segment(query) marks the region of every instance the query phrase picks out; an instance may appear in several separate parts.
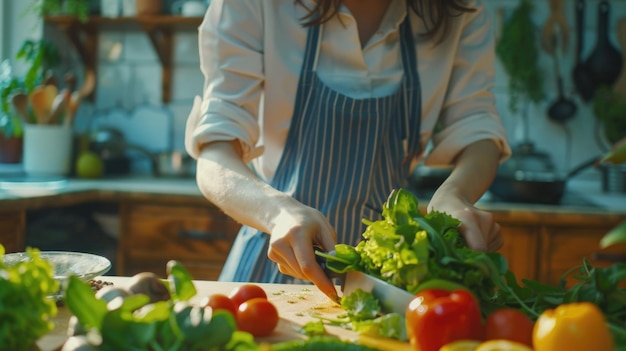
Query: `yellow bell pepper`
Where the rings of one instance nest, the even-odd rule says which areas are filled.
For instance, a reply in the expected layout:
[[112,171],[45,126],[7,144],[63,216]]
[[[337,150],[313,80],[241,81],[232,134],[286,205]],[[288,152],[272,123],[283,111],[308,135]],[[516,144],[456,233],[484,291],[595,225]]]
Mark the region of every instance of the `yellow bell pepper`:
[[579,351],[615,351],[615,346],[613,337],[606,323],[603,313],[595,304],[587,302],[562,304],[554,309],[545,310],[536,321],[533,332],[533,345],[535,351],[552,351],[556,350]]

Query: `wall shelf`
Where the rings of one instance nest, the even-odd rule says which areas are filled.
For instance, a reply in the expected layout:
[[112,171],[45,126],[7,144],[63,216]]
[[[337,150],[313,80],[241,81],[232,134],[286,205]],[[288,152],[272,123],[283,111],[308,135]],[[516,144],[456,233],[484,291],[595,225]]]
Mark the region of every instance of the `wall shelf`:
[[[124,29],[145,31],[154,48],[162,67],[162,101],[166,103],[171,101],[172,68],[173,60],[173,34],[178,31],[188,31],[197,29],[203,18],[199,17],[189,17],[164,15],[144,16],[111,18],[95,16],[90,17],[88,21],[83,22],[72,16],[50,16],[44,18],[45,23],[55,26],[64,33],[76,49],[86,70],[97,72],[97,54],[99,34],[101,30],[125,28]],[[92,101],[96,94],[92,93],[89,97]]]

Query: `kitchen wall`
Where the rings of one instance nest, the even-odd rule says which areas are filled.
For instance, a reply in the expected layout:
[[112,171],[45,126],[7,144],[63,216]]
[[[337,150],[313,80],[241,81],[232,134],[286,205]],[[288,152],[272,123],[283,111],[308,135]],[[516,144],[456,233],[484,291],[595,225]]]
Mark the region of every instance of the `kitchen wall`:
[[[195,30],[179,32],[175,35],[172,101],[166,105],[161,104],[161,67],[154,49],[145,32],[129,29],[108,29],[101,32],[99,50],[98,84],[95,102],[82,104],[77,119],[76,128],[77,132],[86,132],[101,124],[117,125],[123,129],[129,141],[157,151],[169,149],[183,149],[184,125],[194,96],[201,93],[203,79],[199,70],[197,35]],[[578,110],[574,118],[563,125],[550,121],[546,112],[549,106],[557,98],[556,81],[552,57],[541,51],[540,65],[544,73],[547,97],[543,103],[530,107],[527,128],[523,127],[521,115],[512,113],[508,107],[507,77],[501,65],[497,64],[497,83],[494,91],[497,97],[498,108],[509,134],[511,143],[515,145],[527,138],[534,142],[537,148],[550,154],[558,169],[565,171],[587,159],[607,150],[608,145],[597,129],[591,106],[576,96],[570,74],[574,61],[575,40],[574,29],[574,0],[564,0],[567,18],[571,31],[569,49],[565,54],[560,65],[564,78],[565,94],[576,102]],[[77,55],[64,36],[53,27],[45,26],[45,36],[56,41],[62,49],[64,65],[58,70],[77,71],[79,75],[80,61]],[[596,41],[597,9],[598,0],[587,0],[583,56],[587,57],[594,47]],[[610,30],[611,42],[619,49],[616,33],[617,20],[626,16],[626,0],[611,0]],[[497,32],[502,20],[497,14],[509,15],[518,2],[514,0],[489,0]],[[537,0],[533,17],[537,35],[549,15],[548,1]],[[589,170],[579,177],[598,178],[598,171]],[[148,164],[138,159],[137,170],[147,169]],[[17,22],[19,16],[6,16]],[[21,11],[13,7],[13,15]],[[19,23],[13,23],[13,29]],[[24,30],[24,24],[19,24]]]

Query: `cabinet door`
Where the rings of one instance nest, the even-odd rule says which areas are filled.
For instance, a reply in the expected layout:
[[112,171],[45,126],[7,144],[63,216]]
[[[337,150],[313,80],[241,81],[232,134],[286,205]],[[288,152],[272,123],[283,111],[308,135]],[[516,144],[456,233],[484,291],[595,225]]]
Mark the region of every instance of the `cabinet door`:
[[539,227],[535,226],[521,225],[514,225],[509,224],[501,226],[501,231],[504,238],[504,246],[498,251],[504,255],[508,262],[509,268],[515,275],[518,280],[525,279],[536,279],[537,273],[538,257]]
[[[542,234],[542,252],[540,272],[540,280],[550,284],[557,284],[564,273],[571,269],[583,263],[583,258],[588,259],[592,265],[605,267],[619,261],[626,262],[626,245],[616,245],[603,250],[599,249],[599,243],[602,237],[614,227],[613,224],[605,226],[583,227],[546,227]],[[575,281],[569,275],[568,286],[571,286]]]
[[19,212],[0,212],[0,243],[4,246],[6,253],[15,252],[20,252],[25,250],[25,213],[21,211]]
[[168,260],[175,260],[182,262],[196,279],[216,280],[226,259],[235,236],[240,226],[216,208],[212,207],[139,204],[133,204],[122,207],[122,232],[120,238],[119,273],[128,275],[140,271],[153,271],[161,276],[165,276],[165,265]]

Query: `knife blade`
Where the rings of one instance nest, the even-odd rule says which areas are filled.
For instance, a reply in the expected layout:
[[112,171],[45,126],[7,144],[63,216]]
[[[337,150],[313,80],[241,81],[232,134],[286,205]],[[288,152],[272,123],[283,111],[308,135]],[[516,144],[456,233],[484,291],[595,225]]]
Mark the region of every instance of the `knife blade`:
[[[359,288],[364,291],[372,293],[376,299],[380,301],[382,312],[394,312],[404,315],[409,304],[415,297],[415,296],[407,291],[368,274],[359,271],[349,270],[345,273],[336,273],[328,268],[324,257],[316,255],[316,260],[329,278],[334,281],[338,281],[342,292],[344,296],[349,295]],[[314,247],[314,251],[324,252],[318,247]]]
[[342,290],[344,295],[350,294],[359,288],[374,295],[379,300],[382,310],[387,313],[394,312],[404,315],[409,304],[415,297],[414,295],[405,290],[395,286],[375,277],[359,271],[348,271],[345,276],[342,286]]

